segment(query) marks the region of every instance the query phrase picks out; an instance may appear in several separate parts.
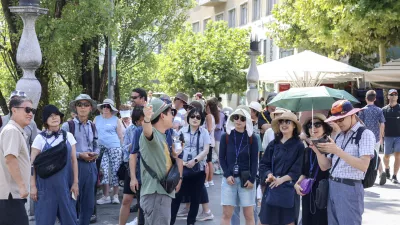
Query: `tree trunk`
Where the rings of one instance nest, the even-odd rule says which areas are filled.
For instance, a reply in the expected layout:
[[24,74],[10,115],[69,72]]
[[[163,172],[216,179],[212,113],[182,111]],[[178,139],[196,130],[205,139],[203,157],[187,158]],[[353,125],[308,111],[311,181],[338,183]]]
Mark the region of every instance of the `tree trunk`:
[[[104,60],[102,69],[101,74],[100,82],[100,86],[97,98],[98,101],[101,102],[104,100],[104,96],[106,95],[107,91],[108,71],[108,44],[106,44],[105,50]],[[106,43],[107,43],[107,37],[105,42]]]
[[121,104],[120,91],[119,85],[118,70],[116,72],[116,79],[115,77],[116,81],[115,82],[114,89],[115,97],[114,95],[115,100],[115,104],[118,110]]
[[386,47],[384,43],[382,41],[379,45],[379,54],[380,66],[382,66],[387,63],[386,56]]
[[5,98],[3,95],[3,94],[0,89],[0,105],[1,109],[5,116],[6,115],[9,113],[9,112],[6,99]]
[[[38,129],[41,129],[43,125],[42,118],[43,107],[49,104],[49,95],[50,97],[49,88],[50,76],[48,71],[47,68],[47,64],[43,63],[41,66],[37,71],[36,69],[36,76],[41,84],[42,88],[42,91],[40,100],[37,108],[37,112],[35,116],[35,121],[37,125]],[[44,60],[43,58],[43,62],[46,62],[45,58]]]

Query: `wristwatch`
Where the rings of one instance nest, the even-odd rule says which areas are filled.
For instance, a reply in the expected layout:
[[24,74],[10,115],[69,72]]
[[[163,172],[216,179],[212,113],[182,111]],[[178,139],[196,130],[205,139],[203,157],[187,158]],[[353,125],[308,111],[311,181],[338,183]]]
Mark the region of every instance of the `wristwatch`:
[[195,163],[198,163],[198,159],[196,158],[194,159]]

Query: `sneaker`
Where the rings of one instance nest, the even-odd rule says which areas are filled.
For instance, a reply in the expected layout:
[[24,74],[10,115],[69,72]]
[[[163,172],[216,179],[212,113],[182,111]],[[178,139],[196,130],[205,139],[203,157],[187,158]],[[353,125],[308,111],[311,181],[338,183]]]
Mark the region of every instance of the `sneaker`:
[[98,222],[97,221],[97,216],[96,215],[92,215],[90,219],[90,224]]
[[128,223],[125,224],[127,225],[137,225],[138,223],[137,216],[132,222]]
[[384,185],[385,184],[387,179],[386,174],[387,173],[383,172],[382,173],[380,176],[380,180],[379,185]]
[[213,173],[216,175],[221,175],[222,173],[222,171],[221,170],[217,170]]
[[185,207],[183,208],[182,209],[178,211],[177,216],[178,217],[187,217],[189,212],[189,209]]
[[198,221],[202,221],[213,220],[214,216],[211,212],[211,211],[210,209],[207,213],[203,212],[196,217],[197,222]]
[[388,179],[390,179],[390,169],[385,169],[386,177]]
[[214,186],[214,182],[213,181],[209,181],[208,183],[210,186]]
[[112,203],[115,204],[120,204],[119,197],[118,199],[118,195],[119,194],[113,196],[113,198]]
[[210,184],[209,186],[209,182],[205,182],[204,184],[206,188],[209,188]]
[[109,204],[111,203],[111,199],[110,196],[105,197],[104,195],[103,197],[98,200],[97,199],[97,203],[98,205]]
[[392,181],[394,184],[398,184],[400,182],[397,180],[397,176],[395,175],[392,176]]

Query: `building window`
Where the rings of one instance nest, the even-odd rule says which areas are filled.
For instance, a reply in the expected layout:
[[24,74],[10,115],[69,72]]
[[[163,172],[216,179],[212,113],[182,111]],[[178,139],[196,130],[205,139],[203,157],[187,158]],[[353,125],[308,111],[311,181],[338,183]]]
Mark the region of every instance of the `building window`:
[[223,13],[221,13],[215,16],[215,21],[223,21],[224,20],[224,16]]
[[253,0],[253,12],[252,10],[253,16],[253,21],[261,19],[260,18],[261,2],[260,0]]
[[267,5],[266,14],[267,16],[272,14],[272,10],[274,6],[277,2],[277,0],[266,0],[267,2],[266,7]]
[[294,53],[294,49],[280,49],[280,57],[278,58],[282,58],[293,55]]
[[207,27],[207,24],[210,20],[210,18],[206,18],[208,19],[203,20],[203,31],[205,31]]
[[242,25],[246,25],[248,21],[247,22],[248,18],[248,6],[246,2],[245,4],[241,5],[240,8],[240,23],[241,27]]
[[195,22],[197,23],[193,23],[192,26],[193,32],[199,32],[200,26],[199,22]]
[[236,25],[236,13],[235,9],[233,9],[229,11],[228,14],[228,25],[230,28],[234,28]]

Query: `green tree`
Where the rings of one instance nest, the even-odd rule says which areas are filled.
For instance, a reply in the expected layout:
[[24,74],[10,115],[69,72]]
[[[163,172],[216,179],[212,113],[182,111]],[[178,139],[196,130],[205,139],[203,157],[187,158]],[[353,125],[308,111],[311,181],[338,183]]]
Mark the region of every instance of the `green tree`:
[[[43,62],[40,68],[35,73],[42,86],[42,95],[39,105],[38,115],[41,115],[41,108],[50,102],[57,105],[66,110],[69,101],[79,93],[88,93],[96,100],[102,101],[107,92],[108,54],[108,40],[111,40],[112,48],[117,52],[117,73],[122,76],[118,80],[123,86],[120,91],[118,83],[115,90],[117,106],[120,101],[120,92],[125,92],[132,85],[142,85],[147,79],[137,79],[137,83],[128,82],[138,75],[147,78],[147,74],[143,72],[147,63],[153,60],[153,51],[156,46],[172,39],[176,31],[180,29],[186,18],[186,12],[192,5],[192,1],[180,0],[115,0],[113,6],[109,0],[41,0],[41,7],[49,9],[49,14],[40,16],[37,22],[36,27],[43,55]],[[16,62],[16,55],[19,38],[22,30],[22,22],[20,18],[9,11],[9,7],[19,4],[17,0],[1,0],[2,12],[0,36],[1,73],[3,68],[8,69],[7,79],[11,79],[15,82],[23,75]],[[0,102],[2,109],[7,109],[5,98],[10,90],[10,86],[0,85]],[[40,118],[35,117],[40,128],[41,123]],[[101,57],[104,57],[103,64],[99,63]],[[137,75],[134,71],[140,71]]]
[[336,57],[345,55],[360,54],[369,54],[380,51],[381,63],[386,63],[386,49],[390,46],[398,43],[400,31],[400,1],[384,0],[380,1],[370,0],[284,0],[278,5],[274,7],[273,14],[276,21],[268,26],[272,30],[268,34],[273,37],[277,44],[282,47],[287,48],[294,47],[302,49],[309,49],[317,52]]
[[206,29],[203,34],[193,32],[190,25],[185,26],[184,30],[178,35],[174,41],[167,44],[164,48],[161,54],[157,56],[158,60],[158,72],[162,85],[163,90],[170,94],[174,94],[179,91],[193,94],[199,91],[206,95],[214,94],[217,96],[222,93],[234,93],[243,92],[246,88],[246,82],[245,73],[241,71],[249,66],[249,61],[246,53],[249,51],[249,38],[250,30],[246,29],[232,29],[228,27],[226,22],[209,22]]

